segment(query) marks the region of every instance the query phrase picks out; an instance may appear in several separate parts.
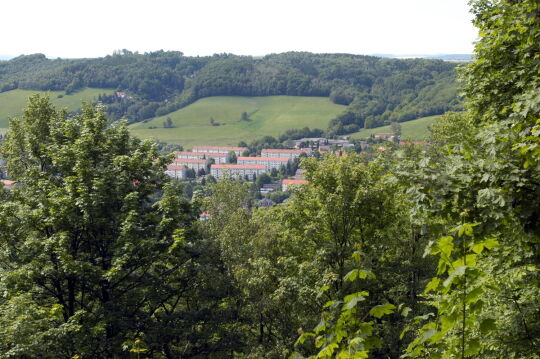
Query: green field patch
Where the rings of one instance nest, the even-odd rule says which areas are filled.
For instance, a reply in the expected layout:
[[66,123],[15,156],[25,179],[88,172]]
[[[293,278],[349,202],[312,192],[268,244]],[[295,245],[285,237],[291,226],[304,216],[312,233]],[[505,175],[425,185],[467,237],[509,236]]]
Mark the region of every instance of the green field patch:
[[[425,140],[429,135],[429,125],[436,121],[440,116],[432,116],[420,118],[418,119],[400,123],[402,132],[401,137],[404,140],[410,139],[411,140]],[[387,126],[378,127],[370,129],[363,129],[357,132],[350,135],[351,138],[356,139],[364,139],[368,138],[372,135],[379,133],[393,133],[390,125]]]
[[90,101],[96,100],[99,95],[104,93],[109,94],[114,93],[114,90],[110,89],[94,88],[87,88],[66,96],[64,91],[46,91],[24,90],[17,89],[0,93],[0,128],[8,128],[8,118],[18,116],[22,114],[22,110],[27,106],[28,98],[34,94],[38,93],[44,95],[48,94],[53,104],[58,107],[63,108],[67,108],[69,112],[79,109],[83,100]]
[[[345,106],[333,104],[328,98],[287,96],[247,97],[222,96],[205,98],[197,101],[189,106],[164,116],[155,118],[147,122],[133,124],[129,127],[133,134],[142,138],[153,138],[171,143],[181,144],[187,146],[206,144],[211,145],[235,145],[240,141],[249,141],[266,135],[277,136],[290,129],[304,127],[326,129],[330,120],[343,111]],[[164,123],[167,118],[171,118],[174,128],[164,128]],[[245,111],[249,116],[249,121],[241,121],[241,115]],[[210,118],[213,118],[215,123],[220,126],[212,126]]]

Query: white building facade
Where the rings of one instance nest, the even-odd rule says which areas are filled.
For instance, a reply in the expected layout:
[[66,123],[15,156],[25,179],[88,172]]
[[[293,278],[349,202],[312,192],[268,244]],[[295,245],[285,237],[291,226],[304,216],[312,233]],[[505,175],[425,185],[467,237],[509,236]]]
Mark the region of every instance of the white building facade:
[[287,167],[287,164],[291,159],[287,157],[237,157],[237,164],[250,164],[265,165],[268,171],[274,168],[279,169],[283,166]]
[[192,152],[218,153],[226,153],[233,152],[237,155],[235,156],[239,156],[245,151],[249,149],[245,147],[230,147],[208,146],[194,146]]
[[175,154],[175,158],[180,159],[208,159],[213,158],[215,163],[220,164],[229,163],[229,152],[225,153],[221,153],[199,152],[179,151],[174,153]]
[[303,153],[307,155],[311,155],[313,150],[309,149],[299,149],[295,150],[289,149],[263,149],[261,152],[261,156],[264,157],[271,157],[286,158],[293,159],[298,157]]
[[226,177],[233,178],[253,180],[259,175],[267,171],[266,165],[254,164],[212,164],[210,171],[211,175],[217,179]]

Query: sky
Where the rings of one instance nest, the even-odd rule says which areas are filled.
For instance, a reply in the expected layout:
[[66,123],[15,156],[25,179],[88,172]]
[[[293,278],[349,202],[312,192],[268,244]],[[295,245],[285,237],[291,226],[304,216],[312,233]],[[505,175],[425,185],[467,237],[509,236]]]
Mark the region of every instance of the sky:
[[318,53],[389,54],[468,54],[473,52],[473,45],[478,33],[471,23],[472,16],[469,12],[468,0],[208,0],[93,0],[89,1],[71,0],[1,0],[0,55],[16,56],[22,54],[43,53],[51,58],[101,57],[121,49],[142,52],[161,50],[176,50],[190,56],[226,53],[257,56],[288,51],[308,51]]

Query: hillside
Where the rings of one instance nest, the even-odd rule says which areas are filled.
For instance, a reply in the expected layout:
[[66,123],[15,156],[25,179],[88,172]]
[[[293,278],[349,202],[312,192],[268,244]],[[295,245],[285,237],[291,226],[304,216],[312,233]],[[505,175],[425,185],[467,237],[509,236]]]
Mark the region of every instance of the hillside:
[[[211,97],[202,99],[184,108],[164,116],[158,117],[147,122],[132,124],[130,128],[133,134],[142,138],[155,138],[159,140],[189,146],[197,144],[236,145],[239,141],[247,141],[267,135],[277,136],[292,128],[326,128],[329,120],[342,112],[345,106],[331,103],[327,98],[317,97],[275,96],[266,97]],[[174,128],[164,128],[164,122],[167,118],[171,118]],[[249,116],[249,121],[241,121],[241,115],[245,111]],[[221,125],[212,126],[210,118]]]
[[64,91],[47,91],[23,90],[17,89],[0,93],[0,129],[8,127],[8,118],[20,115],[22,113],[22,109],[26,107],[30,96],[36,93],[49,94],[52,102],[57,106],[66,108],[70,111],[74,111],[81,107],[81,101],[95,101],[100,94],[110,94],[114,91],[110,89],[94,88],[86,88],[67,96]]
[[[428,126],[436,121],[439,116],[431,116],[422,118],[401,123],[400,123],[402,131],[401,139],[405,140],[409,139],[414,140],[425,140],[429,134]],[[369,137],[374,134],[381,133],[392,133],[391,125],[388,125],[370,129],[363,129],[357,132],[350,135],[351,138],[356,139],[364,139]]]
[[87,59],[48,59],[42,54],[22,56],[6,61],[0,61],[0,92],[16,89],[64,91],[69,94],[84,87],[111,88],[126,92],[127,96],[122,98],[113,95],[100,97],[100,101],[106,104],[109,117],[113,119],[126,118],[132,123],[170,114],[203,98],[215,96],[310,96],[327,97],[335,104],[347,105],[346,109],[339,114],[323,129],[332,134],[344,134],[388,124],[392,121],[402,122],[425,116],[437,115],[449,110],[459,110],[461,105],[457,95],[458,86],[455,76],[455,64],[439,60],[417,59],[393,59],[370,56],[342,54],[315,54],[304,52],[292,52],[256,57],[225,54],[202,57],[186,57],[180,52],[168,52],[162,51],[140,54],[124,50],[103,58]]

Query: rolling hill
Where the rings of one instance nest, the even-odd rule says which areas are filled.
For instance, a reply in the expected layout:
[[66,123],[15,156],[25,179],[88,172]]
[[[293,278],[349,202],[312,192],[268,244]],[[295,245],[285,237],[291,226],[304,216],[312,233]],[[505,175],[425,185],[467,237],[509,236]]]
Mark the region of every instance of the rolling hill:
[[[413,140],[425,140],[429,134],[428,126],[434,122],[439,116],[429,116],[405,122],[400,123],[402,131],[402,136],[400,137],[404,140],[410,139]],[[390,125],[369,129],[363,129],[357,132],[350,135],[351,138],[356,139],[364,139],[369,137],[373,134],[380,133],[391,133],[392,131]]]
[[[130,126],[131,133],[142,138],[155,138],[161,141],[189,146],[197,144],[230,145],[235,145],[241,140],[247,141],[267,135],[277,136],[289,129],[306,127],[326,129],[329,121],[344,110],[346,106],[333,104],[328,98],[316,97],[282,96],[250,97],[217,96],[205,98],[197,101],[193,104],[164,116],[155,118],[147,122],[134,124]],[[164,128],[164,122],[167,118],[171,118],[174,128]],[[247,112],[249,116],[249,121],[241,121],[242,112]],[[210,122],[210,118],[221,125],[213,127]]]
[[[69,95],[65,95],[64,91],[45,91],[23,90],[18,89],[0,93],[0,130],[7,128],[9,123],[8,118],[11,117],[19,116],[28,103],[28,98],[35,93],[48,94],[55,106],[68,109],[68,111],[74,111],[81,107],[81,101],[85,100],[94,101],[100,93],[112,94],[115,90],[98,88],[86,88]],[[60,95],[63,97],[58,97]]]

